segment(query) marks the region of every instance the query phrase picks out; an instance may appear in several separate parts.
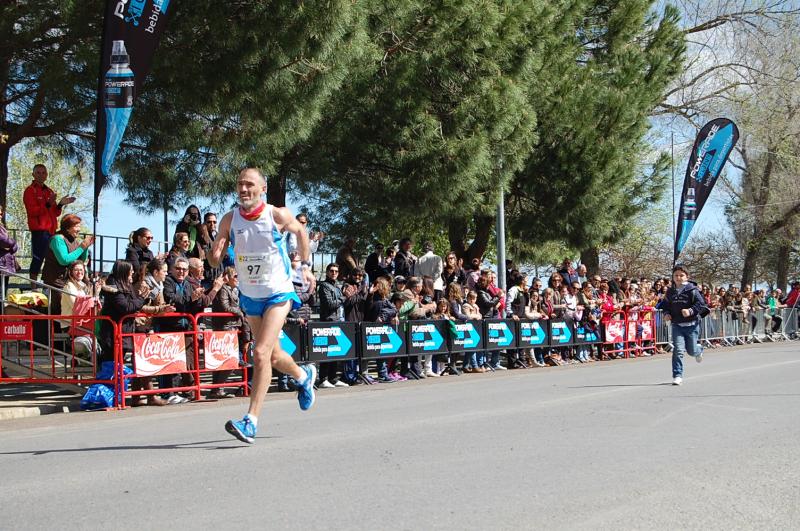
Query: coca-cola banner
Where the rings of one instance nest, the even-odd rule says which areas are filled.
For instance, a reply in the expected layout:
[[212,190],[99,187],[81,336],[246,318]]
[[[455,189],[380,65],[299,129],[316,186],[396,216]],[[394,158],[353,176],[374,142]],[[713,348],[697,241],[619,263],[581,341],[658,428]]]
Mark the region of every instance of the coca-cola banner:
[[238,335],[236,331],[205,331],[203,335],[205,368],[208,370],[234,370],[239,368],[239,352]]
[[105,185],[118,149],[123,137],[136,99],[150,70],[153,55],[166,25],[168,16],[173,11],[170,0],[107,0],[102,40],[97,109],[94,198],[94,219],[98,217],[97,206],[100,192]]
[[149,376],[187,372],[185,337],[183,333],[164,333],[154,334],[137,334],[133,335],[134,345],[134,371],[136,376]]
[[625,321],[621,319],[612,318],[605,325],[605,344],[620,343],[625,342]]
[[692,149],[687,169],[681,199],[681,203],[677,223],[674,250],[674,258],[675,262],[684,247],[692,229],[716,182],[727,160],[739,137],[738,129],[732,121],[726,118],[717,118],[706,124],[699,132]]

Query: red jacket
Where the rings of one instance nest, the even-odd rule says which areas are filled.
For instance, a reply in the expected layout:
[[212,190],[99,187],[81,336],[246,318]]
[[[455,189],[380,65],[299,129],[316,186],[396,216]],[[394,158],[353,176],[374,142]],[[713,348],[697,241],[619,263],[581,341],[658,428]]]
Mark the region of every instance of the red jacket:
[[785,305],[790,307],[798,305],[798,299],[800,299],[800,289],[795,289],[793,288],[787,296],[784,302]]
[[43,184],[40,184],[34,181],[31,185],[26,188],[23,195],[23,200],[27,213],[29,230],[34,231],[48,231],[51,235],[55,234],[58,227],[58,218],[62,211],[62,207],[57,204],[57,200],[55,192]]

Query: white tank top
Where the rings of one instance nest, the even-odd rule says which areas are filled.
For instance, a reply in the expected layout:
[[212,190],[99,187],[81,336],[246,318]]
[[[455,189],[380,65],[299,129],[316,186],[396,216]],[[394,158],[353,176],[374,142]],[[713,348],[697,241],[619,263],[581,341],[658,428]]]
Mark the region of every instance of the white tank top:
[[230,238],[234,251],[235,266],[239,279],[239,289],[242,294],[250,298],[267,298],[277,294],[295,293],[291,278],[291,266],[286,247],[286,235],[277,230],[273,217],[273,207],[268,204],[256,221],[249,221],[243,218],[237,208],[232,211]]

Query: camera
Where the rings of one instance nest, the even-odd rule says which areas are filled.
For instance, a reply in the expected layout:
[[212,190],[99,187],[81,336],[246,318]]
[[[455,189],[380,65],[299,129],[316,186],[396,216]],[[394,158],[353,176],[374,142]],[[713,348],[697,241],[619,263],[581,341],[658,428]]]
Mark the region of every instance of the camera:
[[199,215],[196,213],[191,213],[189,216],[189,218],[193,221],[199,221]]

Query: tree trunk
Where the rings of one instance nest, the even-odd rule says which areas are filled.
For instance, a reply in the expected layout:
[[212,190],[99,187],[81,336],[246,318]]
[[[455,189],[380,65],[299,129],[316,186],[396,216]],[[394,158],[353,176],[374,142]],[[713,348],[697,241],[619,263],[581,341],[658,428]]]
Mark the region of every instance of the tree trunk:
[[451,219],[448,226],[448,237],[451,248],[459,258],[463,258],[464,264],[469,264],[473,258],[478,258],[482,259],[487,249],[489,240],[495,225],[495,218],[487,216],[485,217],[475,217],[473,221],[476,227],[476,232],[474,238],[468,248],[466,244],[469,230],[469,221],[462,219]]
[[787,288],[788,280],[789,263],[791,247],[790,242],[784,242],[778,249],[776,280],[776,287],[785,293]]
[[760,245],[752,241],[748,241],[743,267],[741,284],[741,288],[743,291],[746,285],[752,285],[755,273],[756,264],[760,251]]
[[286,179],[280,170],[277,174],[267,177],[267,202],[272,205],[279,207],[284,207],[286,204]]
[[593,247],[582,250],[580,254],[580,262],[585,265],[587,269],[587,275],[591,276],[600,273],[600,268],[599,251],[598,247]]
[[467,263],[466,252],[466,245],[465,243],[468,230],[468,223],[466,220],[456,219],[450,219],[448,226],[448,238],[450,245],[450,249],[455,253],[457,257],[463,259],[465,263]]
[[[469,263],[472,259],[477,258],[482,259],[487,249],[489,240],[495,226],[496,221],[494,217],[476,217],[474,220],[476,227],[475,237],[466,252],[465,263]],[[504,265],[498,265],[498,267],[504,267]]]

